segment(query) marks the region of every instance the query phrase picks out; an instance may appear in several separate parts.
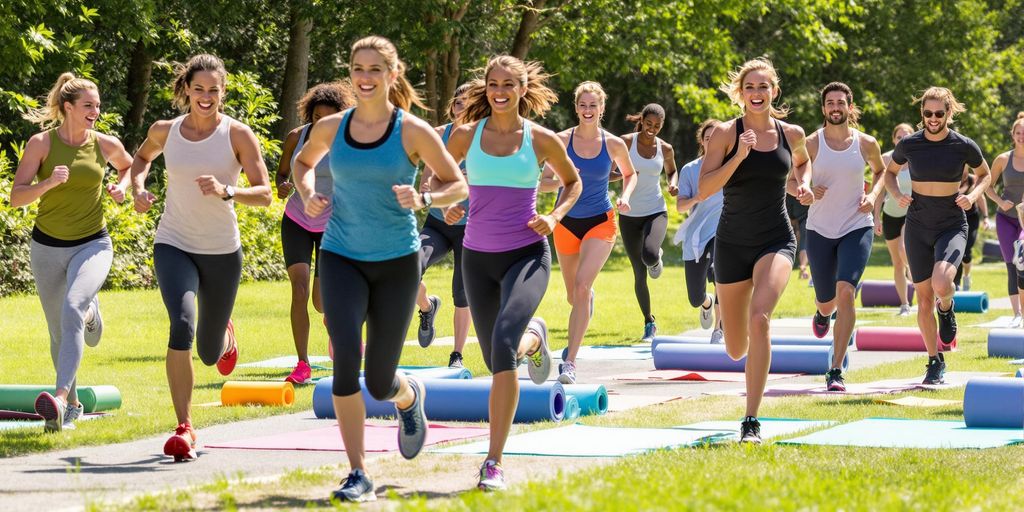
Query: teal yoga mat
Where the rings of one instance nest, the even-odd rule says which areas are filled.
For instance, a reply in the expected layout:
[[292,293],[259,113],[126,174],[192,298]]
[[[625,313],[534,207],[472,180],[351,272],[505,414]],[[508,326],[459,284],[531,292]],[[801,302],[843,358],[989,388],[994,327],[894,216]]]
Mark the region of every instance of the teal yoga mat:
[[581,416],[581,410],[579,402],[576,397],[570,396],[566,398],[565,407],[565,411],[563,417],[563,421],[575,421]]
[[819,445],[890,448],[971,448],[975,449],[992,448],[1024,443],[1024,432],[1019,428],[1011,429],[969,428],[961,421],[912,420],[902,419],[871,418],[837,426],[801,437],[780,441],[776,444],[797,445]]
[[[824,421],[782,418],[759,418],[761,425],[761,437],[765,439],[795,434],[807,430],[835,425],[835,421]],[[741,420],[707,421],[680,426],[675,428],[690,430],[704,430],[716,432],[731,432],[731,440],[738,440]]]
[[[54,387],[43,385],[0,385],[0,409],[25,412],[34,412],[35,399],[43,390],[54,394]],[[79,399],[83,406],[85,413],[101,412],[120,408],[122,404],[121,394],[115,386],[79,386],[77,390]]]
[[572,384],[574,385],[563,385],[566,397],[575,397],[580,408],[580,416],[597,415],[605,414],[608,410],[609,400],[607,391],[603,385]]
[[987,293],[983,291],[957,291],[954,295],[954,311],[958,313],[960,312],[973,313],[984,313],[988,311],[989,305],[989,301]]
[[[718,442],[731,436],[730,432],[720,432],[677,429],[597,427],[575,424],[569,426],[542,430],[512,436],[507,439],[503,455],[582,457],[622,457],[662,449],[689,447]],[[460,454],[487,454],[489,441],[482,441],[432,451],[437,453]]]

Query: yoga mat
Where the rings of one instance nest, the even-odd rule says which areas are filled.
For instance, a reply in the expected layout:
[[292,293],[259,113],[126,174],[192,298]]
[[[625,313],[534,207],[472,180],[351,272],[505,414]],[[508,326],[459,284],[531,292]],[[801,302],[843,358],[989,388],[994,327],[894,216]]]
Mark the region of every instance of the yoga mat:
[[[43,391],[55,393],[55,386],[39,385],[0,385],[0,409],[24,412],[34,412],[35,399]],[[90,413],[116,409],[120,408],[122,404],[121,396],[119,390],[113,386],[81,386],[77,389],[79,401],[83,406],[85,413]]]
[[563,418],[564,421],[574,421],[579,418],[581,414],[581,410],[579,402],[575,396],[569,396],[566,400],[564,417]]
[[994,240],[985,240],[982,245],[982,263],[991,262],[1004,262],[1001,252],[998,242]]
[[[298,364],[298,357],[293,355],[291,356],[283,356],[265,360],[240,364],[236,365],[239,367],[250,368],[281,368],[292,369]],[[312,369],[330,369],[332,362],[329,356],[308,356],[309,362]],[[320,367],[318,363],[327,363]]]
[[954,312],[977,313],[986,313],[989,308],[989,299],[987,293],[983,291],[957,291],[954,295]]
[[[592,346],[586,345],[581,347],[577,355],[577,359],[591,360],[650,360],[652,357],[652,348],[644,346]],[[568,348],[564,348],[558,355],[557,358],[562,360],[566,359],[568,352]]]
[[571,385],[563,385],[564,392],[567,397],[572,397],[576,398],[581,409],[580,416],[599,415],[605,414],[608,410],[609,406],[609,396],[606,388],[602,385],[575,384]]
[[[274,450],[327,451],[346,451],[337,426],[332,426],[302,431],[279,433],[258,437],[205,445],[205,448],[226,449]],[[398,427],[367,424],[364,429],[364,444],[366,452],[392,452],[398,450],[397,435]],[[427,445],[486,436],[489,428],[469,427],[449,427],[430,423],[426,441]]]
[[282,406],[291,406],[294,402],[294,385],[290,382],[262,382],[228,381],[223,384],[221,392],[221,402],[224,406],[247,405]]
[[993,329],[988,332],[987,344],[989,357],[1010,357],[1017,358],[1024,357],[1024,329]]
[[[730,358],[723,345],[661,344],[653,351],[655,368],[659,370],[668,369],[703,370],[708,371],[743,372],[746,358],[735,361]],[[772,346],[770,373],[794,373],[825,374],[831,366],[831,347],[811,346]],[[848,366],[849,358],[848,353],[842,364],[844,369]]]
[[[767,387],[763,395],[769,397],[794,396],[804,395],[809,396],[859,396],[897,393],[918,390],[936,390],[957,388],[964,386],[972,379],[1000,375],[996,372],[947,372],[944,378],[945,384],[927,385],[921,383],[922,377],[883,380],[864,383],[847,382],[846,392],[828,391],[825,385],[821,383],[806,383],[776,384]],[[745,396],[745,391],[741,389],[732,389],[707,393],[711,395],[736,396]]]
[[[835,421],[825,421],[779,418],[759,418],[761,425],[761,438],[765,439],[794,434],[805,430],[836,425]],[[728,439],[738,441],[741,420],[722,420],[717,421],[706,421],[680,426],[674,428],[689,430],[698,430],[718,432],[728,432],[732,435]]]
[[[741,372],[691,371],[682,370],[655,370],[647,372],[623,374],[612,376],[612,380],[633,381],[680,381],[703,382],[745,382],[745,374]],[[769,374],[768,380],[779,380],[798,376],[803,374],[783,374]]]
[[826,430],[813,433],[806,436],[776,442],[777,444],[794,445],[820,445],[895,448],[973,448],[978,449],[1000,447],[1024,442],[1020,428],[1010,429],[968,428],[964,422],[956,421],[941,421],[873,418],[836,426]]
[[1009,364],[1016,366],[1024,365],[1024,359],[1014,359],[1016,360],[1009,361]]
[[1024,379],[1010,378],[976,378],[968,381],[965,392],[963,412],[966,425],[971,428],[1011,428],[1016,429],[1019,435],[1024,427]]
[[[771,342],[773,346],[791,345],[792,346],[832,346],[834,339],[830,336],[820,339],[812,335],[796,335],[774,334],[771,337]],[[670,343],[676,343],[706,345],[710,345],[710,339],[706,337],[690,336],[659,336],[654,338],[651,347],[652,351],[661,344]],[[851,335],[848,345],[851,346],[854,344],[854,337]]]
[[969,327],[990,328],[1011,328],[1011,323],[1014,317],[1012,316],[1000,316],[994,320],[985,323],[969,325]]
[[[0,421],[0,431],[14,430],[26,428],[42,428],[45,423],[40,416],[33,414],[29,414],[34,419],[21,419],[5,418],[4,421]],[[105,413],[92,413],[85,414],[79,418],[78,422],[99,419],[108,415]]]
[[[398,369],[409,375],[420,377],[424,379],[472,379],[473,375],[469,369],[465,368],[435,367],[425,366],[399,366]],[[363,376],[362,370],[359,376]]]
[[[638,454],[660,449],[671,449],[681,447],[690,447],[717,442],[730,436],[730,432],[719,432],[676,429],[596,427],[576,424],[509,436],[502,454],[514,455],[580,457],[621,457]],[[480,441],[431,451],[436,453],[457,454],[487,454],[489,442]]]
[[[492,381],[488,379],[423,379],[426,390],[424,406],[426,416],[433,421],[458,421],[479,422],[488,420],[488,404]],[[521,383],[518,408],[514,420],[517,424],[541,421],[561,421],[565,411],[565,392],[560,383],[551,382],[541,386]],[[313,394],[313,410],[317,418],[335,418],[332,395],[333,378],[325,378],[317,382]],[[364,381],[359,379],[368,417],[394,417],[395,411],[393,403],[374,400],[367,392]]]
[[686,397],[673,395],[655,395],[627,394],[609,393],[609,412],[620,412],[638,408],[661,404],[677,400],[683,400],[690,397]]
[[[855,331],[855,344],[858,351],[910,351],[925,352],[926,348],[924,343],[923,336],[918,328],[914,327],[861,327]],[[958,342],[955,338],[952,343],[947,345],[938,340],[939,351],[951,351],[957,347]]]
[[909,396],[896,399],[876,399],[875,403],[883,403],[902,406],[915,407],[933,407],[956,406],[962,406],[963,402],[958,400],[954,400],[934,399],[922,397],[911,397]]
[[[865,280],[861,282],[860,291],[861,302],[863,307],[873,307],[882,306],[899,307],[901,304],[897,292],[895,283],[891,281]],[[912,284],[908,282],[907,287],[907,292],[908,302],[913,305],[914,291]]]
[[1020,369],[1018,369],[1015,375],[1016,378],[1024,378],[1024,368]]

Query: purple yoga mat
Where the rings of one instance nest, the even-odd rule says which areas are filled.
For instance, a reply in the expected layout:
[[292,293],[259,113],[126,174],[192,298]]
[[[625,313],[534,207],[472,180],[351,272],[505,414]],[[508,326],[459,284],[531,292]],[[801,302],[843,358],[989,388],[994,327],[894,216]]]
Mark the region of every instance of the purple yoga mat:
[[[884,306],[899,307],[901,304],[894,282],[890,281],[866,280],[862,282],[860,292],[861,302],[863,307],[871,307]],[[908,290],[907,295],[909,303],[913,304],[914,291],[912,286],[909,282],[907,285]]]

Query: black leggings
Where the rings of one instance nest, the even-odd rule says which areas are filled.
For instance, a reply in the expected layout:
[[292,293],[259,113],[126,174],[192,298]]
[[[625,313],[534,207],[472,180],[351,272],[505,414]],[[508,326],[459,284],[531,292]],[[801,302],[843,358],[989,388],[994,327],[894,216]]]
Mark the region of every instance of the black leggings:
[[[241,277],[242,259],[241,248],[232,253],[212,255],[190,253],[168,244],[159,243],[154,246],[154,268],[162,298],[170,320],[169,349],[185,351],[191,350],[194,337],[200,358],[205,365],[210,366],[216,363],[226,348],[224,342],[226,328],[230,319]],[[198,331],[197,327],[197,302],[198,306]]]
[[[312,268],[314,277],[319,277],[319,256],[321,240],[323,236],[323,232],[309,232],[286,214],[282,216],[281,229],[282,247],[286,268],[296,264],[304,264]],[[314,256],[316,257],[316,266],[312,265]]]
[[472,317],[485,363],[492,374],[516,369],[518,365],[517,353],[520,341],[530,321],[537,309],[546,291],[550,276],[551,256],[546,239],[518,249],[496,253],[476,251],[468,248],[464,249],[463,273]]
[[972,254],[973,248],[977,240],[980,223],[980,215],[977,208],[965,213],[968,226],[968,231],[966,244],[961,264],[957,267],[957,271],[955,275],[954,282],[958,288],[960,286],[963,273],[963,264],[968,264],[972,263]]
[[661,212],[643,217],[619,216],[619,224],[624,246],[632,267],[634,278],[634,290],[639,305],[646,322],[654,322],[654,317],[651,311],[650,295],[647,283],[647,268],[656,264],[659,260],[661,245],[665,238],[667,227],[667,212]]
[[334,396],[348,396],[361,392],[359,383],[363,324],[366,323],[365,380],[367,391],[377,400],[389,400],[399,391],[399,384],[396,373],[406,335],[411,321],[420,279],[418,251],[392,260],[376,261],[356,261],[322,248],[321,291],[328,330],[334,351],[333,382],[332,391]]
[[692,307],[698,307],[702,306],[706,298],[707,292],[707,283],[714,282],[714,270],[713,261],[715,241],[713,237],[706,245],[704,250],[698,260],[684,260],[684,271],[689,301]]
[[454,262],[454,268],[452,280],[452,294],[454,306],[460,308],[468,307],[462,271],[462,254],[465,225],[450,225],[432,216],[428,215],[420,234],[421,247],[419,252],[421,275],[431,266],[444,259],[449,251],[453,252]]

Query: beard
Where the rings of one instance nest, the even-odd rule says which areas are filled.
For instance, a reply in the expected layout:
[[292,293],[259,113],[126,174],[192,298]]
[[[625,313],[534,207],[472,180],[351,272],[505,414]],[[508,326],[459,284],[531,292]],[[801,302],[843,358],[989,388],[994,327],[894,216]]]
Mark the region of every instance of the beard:
[[826,123],[833,125],[842,125],[846,123],[848,119],[848,114],[839,111],[840,116],[838,120],[834,120],[832,114],[837,112],[834,112],[829,114],[826,118]]
[[946,128],[948,123],[944,121],[935,129],[932,129],[931,126],[926,123],[924,126],[925,130],[934,135],[939,133]]

